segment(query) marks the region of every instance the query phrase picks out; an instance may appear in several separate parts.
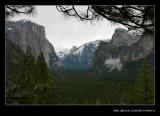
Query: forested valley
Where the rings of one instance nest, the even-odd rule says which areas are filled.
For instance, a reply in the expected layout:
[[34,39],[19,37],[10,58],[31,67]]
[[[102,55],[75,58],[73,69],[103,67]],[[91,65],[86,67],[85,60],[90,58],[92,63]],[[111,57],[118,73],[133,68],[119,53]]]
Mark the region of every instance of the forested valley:
[[40,54],[37,60],[32,57],[29,46],[26,53],[24,53],[14,45],[11,41],[7,40],[6,42],[7,48],[6,61],[6,103],[9,104],[106,104],[111,105],[118,104],[122,105],[129,104],[154,104],[154,71],[153,56],[148,56],[147,58],[143,59],[127,64],[124,70],[120,71],[104,72],[100,74],[96,72],[91,70],[65,69],[52,70],[48,69],[43,56],[43,53]]

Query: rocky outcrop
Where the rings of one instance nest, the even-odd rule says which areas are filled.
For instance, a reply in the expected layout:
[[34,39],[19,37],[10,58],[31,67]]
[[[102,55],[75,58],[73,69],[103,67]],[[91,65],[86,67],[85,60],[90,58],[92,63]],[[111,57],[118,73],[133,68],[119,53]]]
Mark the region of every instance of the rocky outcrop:
[[59,59],[56,54],[54,48],[50,42],[46,39],[45,34],[45,28],[42,26],[32,22],[28,20],[22,20],[18,21],[7,21],[5,24],[5,33],[6,39],[8,39],[10,40],[25,52],[27,47],[30,46],[32,50],[33,55],[36,59],[37,58],[41,50],[43,52],[46,62],[48,66],[57,66],[61,64]]
[[[120,30],[121,33],[117,32],[117,30],[116,30],[112,37],[111,41],[109,43],[105,42],[101,42],[99,45],[98,49],[95,52],[95,54],[93,62],[93,66],[92,68],[97,71],[100,72],[103,70],[107,70],[110,71],[114,70],[114,69],[119,71],[119,70],[123,69],[124,65],[127,63],[144,58],[148,56],[149,55],[154,53],[154,34],[139,35],[138,32],[136,35],[134,32],[134,36],[128,35],[128,32],[125,30]],[[126,37],[123,37],[119,35],[126,35]],[[130,43],[130,39],[134,40]],[[137,37],[139,38],[137,41]]]
[[111,44],[117,47],[127,45],[127,46],[131,46],[131,45],[139,40],[141,35],[137,33],[132,31],[132,32],[129,31],[125,29],[121,28],[117,28],[112,36],[112,38],[110,42]]

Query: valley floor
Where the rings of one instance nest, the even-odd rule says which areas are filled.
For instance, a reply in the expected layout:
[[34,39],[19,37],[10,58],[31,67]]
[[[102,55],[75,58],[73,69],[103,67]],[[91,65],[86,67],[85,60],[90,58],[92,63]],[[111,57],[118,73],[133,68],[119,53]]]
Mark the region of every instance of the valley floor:
[[[116,71],[112,72],[108,72],[101,74],[87,70],[60,70],[56,73],[60,76],[55,76],[55,80],[57,92],[57,103],[60,104],[113,104],[141,104],[135,96],[134,89],[135,83],[138,77],[138,69],[134,69],[136,70],[127,70],[118,72]],[[153,100],[151,100],[151,105],[153,102]]]

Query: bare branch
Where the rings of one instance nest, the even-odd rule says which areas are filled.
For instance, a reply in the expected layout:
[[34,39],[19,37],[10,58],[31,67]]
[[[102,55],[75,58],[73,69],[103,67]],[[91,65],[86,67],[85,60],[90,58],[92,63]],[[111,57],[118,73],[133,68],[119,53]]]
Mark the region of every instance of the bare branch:
[[95,5],[88,6],[86,12],[83,13],[83,14],[76,10],[77,9],[73,6],[75,5],[65,7],[58,5],[60,6],[56,6],[57,10],[61,12],[65,13],[70,16],[74,16],[80,18],[83,22],[84,20],[93,21],[94,19],[98,19],[102,17],[112,22],[119,23],[129,28],[131,28],[135,29],[140,28],[145,30],[150,28],[151,30],[153,25],[154,26],[153,18],[152,18],[154,14],[152,16],[151,14],[155,11],[151,10],[154,8],[151,6],[147,9],[146,10],[145,6],[140,6],[124,5],[120,6],[116,5],[108,6],[102,5],[104,6],[93,6]]
[[35,8],[34,6],[28,5],[24,6],[26,5],[6,5],[5,8],[5,12],[6,18],[12,17],[16,15],[22,14],[26,14],[27,16],[27,14],[32,15],[36,13]]

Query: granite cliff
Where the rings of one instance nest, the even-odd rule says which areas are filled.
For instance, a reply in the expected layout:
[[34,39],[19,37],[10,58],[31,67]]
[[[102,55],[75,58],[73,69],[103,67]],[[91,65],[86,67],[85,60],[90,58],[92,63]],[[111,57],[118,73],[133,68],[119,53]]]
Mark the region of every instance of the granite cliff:
[[62,65],[60,60],[59,59],[56,54],[53,46],[47,39],[45,35],[45,27],[32,22],[28,20],[21,20],[17,21],[7,21],[5,24],[5,35],[6,39],[7,39],[11,40],[14,44],[20,48],[25,52],[28,45],[29,46],[30,46],[32,50],[32,53],[35,58],[37,58],[40,52],[41,51],[42,51],[45,57],[46,62],[49,67],[51,66],[55,67],[60,66]]
[[120,71],[124,66],[125,68],[125,64],[131,62],[138,60],[139,60],[148,56],[151,54],[154,54],[154,34],[145,34],[145,35],[137,33],[132,34],[128,31],[124,29],[116,29],[112,37],[110,42],[100,42],[99,47],[96,49],[93,61],[93,69],[99,72],[102,72],[102,70],[107,70],[109,71],[116,70]]

